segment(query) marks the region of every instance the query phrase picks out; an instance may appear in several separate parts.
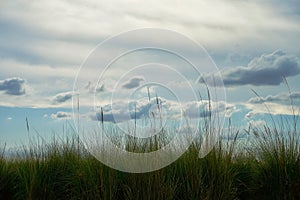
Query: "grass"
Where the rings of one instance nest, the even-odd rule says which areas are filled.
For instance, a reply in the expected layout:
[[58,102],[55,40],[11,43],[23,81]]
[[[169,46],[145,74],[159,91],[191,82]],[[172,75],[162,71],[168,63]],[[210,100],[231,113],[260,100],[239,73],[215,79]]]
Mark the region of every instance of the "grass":
[[[163,169],[147,173],[127,173],[115,170],[106,166],[89,154],[77,136],[65,136],[65,138],[53,138],[49,143],[42,139],[32,140],[29,146],[19,150],[18,155],[10,158],[5,158],[5,144],[0,151],[0,199],[111,199],[155,199],[172,200],[196,199],[211,200],[220,199],[224,200],[241,199],[282,199],[286,200],[293,199],[300,199],[300,133],[296,126],[298,118],[295,114],[293,123],[284,120],[261,127],[250,127],[244,131],[250,137],[246,143],[238,139],[241,130],[234,130],[229,127],[226,134],[205,157],[200,158],[199,153],[202,144],[201,139],[196,140],[179,159]],[[156,137],[139,141],[127,136],[125,147],[128,151],[139,152],[149,152],[160,148],[160,144],[168,143],[164,137]],[[208,135],[211,131],[215,130],[210,118],[200,130]],[[104,128],[103,111],[101,111],[101,123]],[[30,129],[26,118],[28,135]],[[169,130],[163,130],[164,134]],[[136,131],[136,126],[132,131]]]
[[255,130],[253,131],[255,138],[253,146],[254,146],[256,150],[252,152],[254,158],[255,153],[255,161],[253,170],[255,175],[254,178],[257,194],[257,195],[268,196],[269,199],[300,199],[300,194],[299,190],[300,186],[300,146],[299,133],[296,128],[292,129],[278,129],[276,126],[272,129],[266,126],[264,126],[263,130]]
[[252,144],[253,148],[243,152],[238,139],[238,131],[231,131],[236,137],[218,142],[212,151],[204,158],[199,158],[199,143],[194,143],[178,160],[167,167],[153,172],[141,174],[134,174],[117,171],[102,164],[89,154],[75,136],[63,140],[54,138],[51,143],[32,144],[29,149],[24,147],[19,153],[20,157],[4,158],[4,146],[0,159],[0,199],[300,199],[300,156],[299,131],[295,129],[280,129],[266,126],[263,128],[252,128],[246,132],[253,135]]

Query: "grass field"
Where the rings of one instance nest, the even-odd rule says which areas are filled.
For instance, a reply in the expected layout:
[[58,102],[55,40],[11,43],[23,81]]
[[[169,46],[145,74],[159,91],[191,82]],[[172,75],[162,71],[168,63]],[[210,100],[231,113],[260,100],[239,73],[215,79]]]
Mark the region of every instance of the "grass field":
[[[50,143],[32,141],[29,148],[20,149],[17,156],[10,158],[5,158],[5,147],[3,147],[0,159],[0,199],[300,199],[300,133],[297,129],[297,118],[293,124],[267,125],[261,128],[250,127],[246,130],[228,130],[228,135],[235,135],[236,137],[229,137],[218,142],[210,153],[205,157],[200,159],[198,155],[201,142],[197,141],[175,162],[164,168],[150,173],[136,174],[126,173],[112,169],[104,165],[88,153],[76,136],[70,136],[63,139],[54,139]],[[244,132],[250,136],[246,144],[237,139],[239,132]]]

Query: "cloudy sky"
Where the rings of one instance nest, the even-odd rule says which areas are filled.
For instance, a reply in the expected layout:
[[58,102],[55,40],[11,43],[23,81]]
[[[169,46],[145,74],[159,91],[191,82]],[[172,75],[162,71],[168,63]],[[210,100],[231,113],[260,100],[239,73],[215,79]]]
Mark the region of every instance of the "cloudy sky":
[[[27,139],[26,116],[29,120],[30,132],[45,135],[53,133],[61,133],[69,123],[72,124],[72,96],[80,96],[80,105],[88,109],[82,109],[82,116],[93,121],[99,119],[99,114],[91,116],[89,108],[93,94],[97,93],[97,105],[103,107],[106,121],[122,122],[128,120],[128,109],[131,117],[133,112],[137,118],[148,112],[155,102],[157,93],[169,117],[176,116],[183,107],[190,118],[204,117],[206,114],[193,112],[208,105],[204,96],[202,103],[190,100],[190,83],[200,91],[204,80],[208,87],[214,87],[220,90],[224,87],[226,93],[220,95],[219,104],[212,108],[233,119],[235,126],[244,127],[249,123],[262,124],[267,120],[268,112],[277,117],[281,115],[289,118],[292,114],[290,103],[292,97],[295,111],[299,112],[300,100],[300,37],[300,4],[298,0],[253,0],[169,1],[85,1],[81,0],[71,1],[4,1],[0,3],[0,123],[1,130],[0,143],[17,144]],[[105,79],[97,80],[104,68],[101,64],[117,55],[118,50],[124,47],[132,49],[138,46],[145,38],[179,51],[192,59],[199,60],[206,66],[216,64],[219,70],[204,71],[199,79],[188,64],[168,52],[149,49],[132,53],[117,60],[105,75]],[[186,36],[204,47],[198,55],[180,39],[169,37],[162,32],[146,33],[142,36],[129,35],[126,40],[116,40],[94,54],[96,46],[107,39],[125,32],[143,28],[168,29]],[[114,101],[117,120],[112,118],[109,98],[112,91],[116,91]],[[162,84],[154,87],[141,87],[152,79]],[[72,91],[76,76],[80,82],[78,91]],[[216,74],[222,77],[222,81],[215,82],[214,78]],[[163,86],[174,88],[175,95]],[[141,66],[133,72],[129,66]],[[252,90],[260,94],[259,99]],[[176,70],[172,70],[167,66],[173,66]],[[82,64],[84,69],[78,72]],[[263,102],[268,105],[269,111],[266,108]],[[187,81],[180,81],[184,76]],[[139,102],[131,101],[139,98]],[[289,88],[285,85],[288,81]],[[95,57],[87,57],[91,54]]]

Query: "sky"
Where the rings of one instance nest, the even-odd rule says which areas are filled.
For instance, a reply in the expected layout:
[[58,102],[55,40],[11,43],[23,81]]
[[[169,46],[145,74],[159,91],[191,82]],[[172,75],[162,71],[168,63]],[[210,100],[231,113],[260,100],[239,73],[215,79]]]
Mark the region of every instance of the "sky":
[[[174,1],[86,1],[82,0],[70,1],[0,1],[0,145],[12,146],[21,144],[28,140],[28,133],[26,123],[27,117],[30,128],[30,134],[39,134],[47,137],[53,133],[65,134],[67,127],[74,126],[72,108],[80,104],[80,115],[85,123],[97,123],[101,118],[101,108],[104,113],[104,121],[118,123],[129,121],[132,117],[141,118],[149,115],[158,98],[161,103],[164,118],[174,118],[183,112],[191,120],[202,119],[208,114],[197,112],[209,107],[205,90],[206,86],[211,89],[212,101],[212,112],[221,114],[225,120],[231,118],[234,125],[243,129],[250,123],[256,126],[265,124],[270,119],[270,114],[275,118],[282,116],[292,120],[293,111],[298,114],[300,106],[300,37],[300,3],[296,0],[249,0]],[[177,55],[182,55],[200,66],[197,71],[184,58]],[[198,101],[194,99],[200,92],[204,100]],[[145,45],[165,48],[143,48]],[[112,61],[106,71],[104,65]],[[135,50],[123,54],[128,50]]]

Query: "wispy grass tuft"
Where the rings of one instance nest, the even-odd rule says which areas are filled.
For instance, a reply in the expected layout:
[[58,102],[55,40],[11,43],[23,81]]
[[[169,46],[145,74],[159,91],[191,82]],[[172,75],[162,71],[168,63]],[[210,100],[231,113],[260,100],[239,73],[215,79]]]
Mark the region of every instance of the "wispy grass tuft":
[[[38,137],[34,139],[31,134],[29,146],[25,146],[19,150],[16,156],[5,157],[5,144],[0,151],[0,199],[165,199],[202,199],[207,200],[222,199],[300,199],[300,134],[297,124],[298,115],[294,117],[294,123],[283,119],[279,122],[274,121],[262,127],[249,126],[249,130],[234,130],[229,120],[229,126],[221,131],[219,127],[214,127],[215,123],[209,109],[206,120],[199,129],[199,135],[216,135],[214,131],[220,131],[224,133],[218,142],[214,137],[212,142],[199,137],[177,161],[162,169],[152,172],[141,174],[134,174],[117,171],[104,165],[87,152],[83,144],[79,139],[74,128],[68,129],[71,133],[61,137],[54,135],[51,141],[43,139],[37,133]],[[140,139],[130,135],[125,140],[125,150],[133,152],[150,152],[161,148],[169,142],[169,135],[174,131],[163,128],[155,137]],[[204,158],[199,158],[199,151],[203,150],[203,145],[215,144],[210,152]],[[105,126],[104,120],[105,116],[101,107],[101,119],[102,129],[116,136],[115,129]],[[250,137],[246,142],[239,140],[240,134],[246,134]],[[159,112],[162,107],[156,94],[157,108]],[[120,141],[116,138],[116,145],[123,145]],[[135,123],[133,131],[137,131]],[[150,94],[148,89],[149,103],[150,101]],[[155,119],[152,119],[154,128]]]

